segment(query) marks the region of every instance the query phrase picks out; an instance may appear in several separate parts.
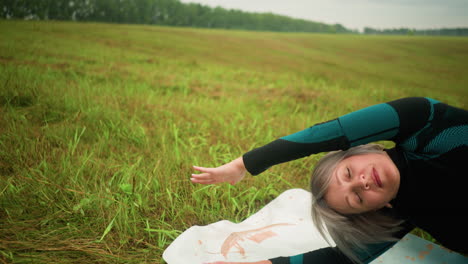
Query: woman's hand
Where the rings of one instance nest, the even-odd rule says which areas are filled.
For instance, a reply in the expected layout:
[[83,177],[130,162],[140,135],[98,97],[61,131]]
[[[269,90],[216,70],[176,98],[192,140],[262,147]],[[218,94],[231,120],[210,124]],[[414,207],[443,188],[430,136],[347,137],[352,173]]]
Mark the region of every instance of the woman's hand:
[[247,171],[244,165],[242,157],[240,157],[232,161],[219,167],[213,168],[208,168],[193,166],[194,169],[203,173],[199,174],[191,174],[191,181],[195,183],[206,184],[213,184],[227,182],[233,185],[243,179]]

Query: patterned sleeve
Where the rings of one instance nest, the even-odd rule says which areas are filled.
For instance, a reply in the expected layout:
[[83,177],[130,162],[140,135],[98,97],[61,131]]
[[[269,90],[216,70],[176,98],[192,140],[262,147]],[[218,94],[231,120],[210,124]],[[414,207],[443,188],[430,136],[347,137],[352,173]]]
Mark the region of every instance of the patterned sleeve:
[[[337,247],[326,247],[295,256],[274,258],[269,260],[274,264],[354,264],[354,262],[340,251]],[[356,253],[358,257],[362,262],[364,264],[370,263],[395,245],[398,242],[383,242],[374,244],[367,245],[366,250],[357,250]],[[394,237],[399,239],[403,238],[406,234],[412,230],[415,226],[409,222],[405,222],[401,225],[402,229],[394,234]]]
[[[355,264],[352,260],[346,257],[339,249],[335,248],[328,247],[309,252],[299,255],[288,257],[280,257],[269,260],[274,264],[314,264],[318,263],[323,264]],[[358,255],[362,263],[369,263],[385,252],[393,246],[396,242],[386,242],[382,243],[370,245],[366,251],[359,252]]]
[[327,247],[329,248],[324,248],[309,252],[304,254],[288,257],[280,257],[269,260],[274,264],[312,264],[316,263],[325,264],[354,264],[350,259],[343,255],[340,251],[335,248]]
[[425,126],[431,114],[432,105],[439,102],[432,99],[417,97],[398,99],[397,100],[368,107],[326,122],[318,124],[296,133],[278,139],[264,146],[250,151],[243,155],[244,163],[247,169],[252,175],[256,175],[277,164],[297,159],[317,153],[336,150],[345,150],[351,147],[381,140],[391,140],[399,143]]

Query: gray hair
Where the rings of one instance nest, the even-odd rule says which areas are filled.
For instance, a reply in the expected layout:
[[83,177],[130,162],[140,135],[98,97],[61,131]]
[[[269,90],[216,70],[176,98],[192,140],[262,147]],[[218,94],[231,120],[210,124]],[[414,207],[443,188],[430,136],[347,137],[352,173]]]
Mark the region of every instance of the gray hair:
[[378,211],[373,211],[357,214],[343,214],[336,211],[327,205],[324,197],[329,185],[332,174],[338,163],[347,158],[352,156],[373,153],[383,153],[383,146],[375,144],[368,144],[354,147],[344,151],[338,151],[330,152],[321,159],[317,163],[312,174],[311,185],[311,190],[313,198],[312,205],[312,216],[314,224],[324,239],[330,244],[330,242],[326,234],[326,230],[341,251],[352,260],[358,263],[362,263],[356,252],[366,252],[366,245],[376,243],[387,241],[394,241],[399,240],[392,235],[401,229],[400,225],[403,221],[385,215]]

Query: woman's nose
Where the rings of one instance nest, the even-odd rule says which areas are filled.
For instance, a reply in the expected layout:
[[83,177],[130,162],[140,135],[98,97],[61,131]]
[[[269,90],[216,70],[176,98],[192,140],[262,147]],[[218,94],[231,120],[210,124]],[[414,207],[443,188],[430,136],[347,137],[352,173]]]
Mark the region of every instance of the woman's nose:
[[364,189],[367,190],[370,188],[369,178],[367,177],[363,174],[361,174],[359,178]]

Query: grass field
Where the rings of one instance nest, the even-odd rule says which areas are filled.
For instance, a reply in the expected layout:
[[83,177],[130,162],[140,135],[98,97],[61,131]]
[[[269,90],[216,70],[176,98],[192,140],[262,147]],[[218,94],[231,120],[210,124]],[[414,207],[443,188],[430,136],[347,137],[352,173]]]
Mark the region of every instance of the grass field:
[[407,96],[428,96],[466,109],[468,105],[468,38],[299,34],[232,31],[144,26],[83,23],[0,21],[0,263],[162,263],[162,252],[178,234],[192,225],[203,225],[223,219],[241,221],[285,190],[297,187],[307,189],[310,172],[319,155],[277,166],[257,177],[248,177],[237,185],[202,186],[190,184],[191,165],[218,166],[276,138],[369,105]]

